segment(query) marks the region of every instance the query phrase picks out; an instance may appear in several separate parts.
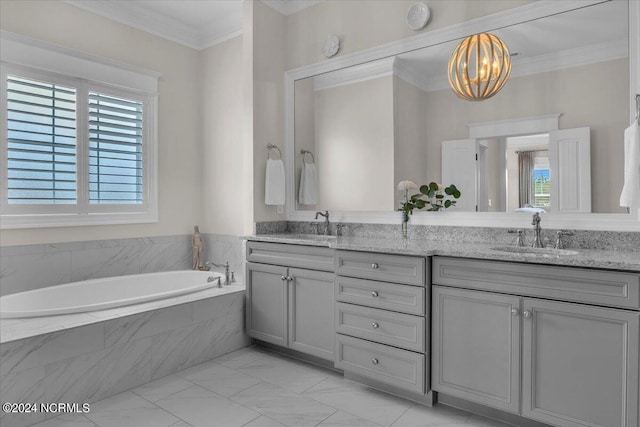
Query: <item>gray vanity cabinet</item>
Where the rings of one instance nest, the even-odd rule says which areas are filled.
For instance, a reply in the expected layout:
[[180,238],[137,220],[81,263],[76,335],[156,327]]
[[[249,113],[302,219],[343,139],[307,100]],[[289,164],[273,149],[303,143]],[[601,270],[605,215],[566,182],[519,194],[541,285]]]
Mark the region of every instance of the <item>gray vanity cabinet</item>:
[[[559,427],[638,427],[639,418],[639,371],[640,305],[637,298],[640,285],[640,274],[499,262],[435,257],[433,263],[433,295],[432,388],[439,392],[497,408]],[[603,295],[601,306],[593,303],[597,295]],[[602,307],[608,303],[628,308]],[[564,300],[551,300],[551,296],[562,295]]]
[[519,412],[520,366],[520,327],[521,317],[516,315],[520,309],[520,297],[437,286],[432,286],[433,309],[432,314],[433,333],[432,356],[432,388],[437,391],[514,413]]
[[523,367],[522,416],[559,426],[626,426],[638,426],[638,384],[639,314],[622,310],[526,298],[523,301],[523,334],[522,359]]
[[287,267],[260,264],[254,263],[247,263],[246,270],[246,278],[247,298],[249,302],[246,307],[246,331],[249,336],[270,343],[286,347],[288,343],[287,313],[288,309],[288,282],[281,279],[287,275]]
[[247,242],[246,284],[247,289],[246,322],[246,333],[253,338],[331,361],[334,357],[334,295],[333,252],[330,248],[257,242]]

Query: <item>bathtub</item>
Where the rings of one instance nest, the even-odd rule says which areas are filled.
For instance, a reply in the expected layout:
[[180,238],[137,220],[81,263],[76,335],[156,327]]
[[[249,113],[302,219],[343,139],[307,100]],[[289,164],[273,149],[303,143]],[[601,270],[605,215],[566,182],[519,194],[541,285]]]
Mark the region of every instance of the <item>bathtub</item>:
[[220,273],[214,272],[185,270],[112,277],[108,278],[86,280],[7,295],[0,297],[0,318],[13,318],[36,317],[94,311],[146,302],[174,297],[203,290],[218,284],[216,277],[221,277]]

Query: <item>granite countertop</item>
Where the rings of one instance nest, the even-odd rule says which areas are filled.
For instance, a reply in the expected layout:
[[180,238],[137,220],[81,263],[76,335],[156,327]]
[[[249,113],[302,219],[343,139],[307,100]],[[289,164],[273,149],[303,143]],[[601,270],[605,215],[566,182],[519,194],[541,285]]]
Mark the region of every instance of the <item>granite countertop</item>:
[[585,249],[586,250],[570,248],[579,253],[570,255],[538,254],[529,254],[514,252],[505,252],[492,249],[506,246],[499,243],[474,243],[419,240],[396,238],[345,237],[325,236],[319,236],[304,234],[261,234],[244,237],[248,240],[257,241],[327,247],[336,249],[424,256],[445,256],[503,261],[510,261],[539,264],[594,268],[640,272],[640,252]]

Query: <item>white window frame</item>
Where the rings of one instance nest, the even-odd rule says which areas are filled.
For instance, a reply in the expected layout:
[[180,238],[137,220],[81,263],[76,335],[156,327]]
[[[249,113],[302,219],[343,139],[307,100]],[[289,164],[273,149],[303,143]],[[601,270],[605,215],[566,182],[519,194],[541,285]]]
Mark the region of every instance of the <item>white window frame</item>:
[[[3,31],[0,35],[0,60],[1,93],[0,119],[1,151],[0,156],[1,166],[0,229],[118,224],[151,223],[158,221],[157,158],[157,88],[158,73],[88,55],[35,41]],[[77,204],[9,204],[7,198],[7,74],[76,88],[76,130]],[[138,101],[143,104],[143,167],[143,204],[89,204],[89,146],[88,95],[91,91]]]

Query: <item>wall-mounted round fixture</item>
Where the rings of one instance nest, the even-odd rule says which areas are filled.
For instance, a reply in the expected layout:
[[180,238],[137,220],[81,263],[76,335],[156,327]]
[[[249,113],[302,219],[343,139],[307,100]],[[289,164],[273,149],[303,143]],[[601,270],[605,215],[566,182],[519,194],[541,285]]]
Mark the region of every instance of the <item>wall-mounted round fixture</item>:
[[458,97],[473,101],[488,99],[498,93],[508,80],[511,69],[511,60],[508,48],[505,43],[496,36],[488,33],[480,33],[465,38],[455,49],[449,61],[448,68],[448,74],[449,84]]
[[412,5],[409,9],[406,19],[408,26],[413,30],[417,31],[425,27],[430,17],[430,9],[424,2],[419,2]]
[[329,35],[326,40],[323,47],[323,54],[328,58],[332,57],[337,54],[340,48],[340,39],[335,35]]

